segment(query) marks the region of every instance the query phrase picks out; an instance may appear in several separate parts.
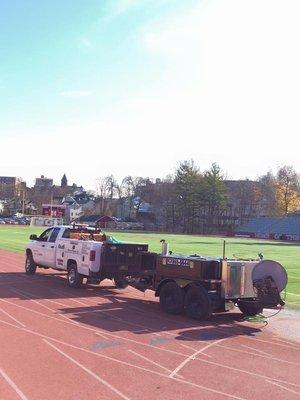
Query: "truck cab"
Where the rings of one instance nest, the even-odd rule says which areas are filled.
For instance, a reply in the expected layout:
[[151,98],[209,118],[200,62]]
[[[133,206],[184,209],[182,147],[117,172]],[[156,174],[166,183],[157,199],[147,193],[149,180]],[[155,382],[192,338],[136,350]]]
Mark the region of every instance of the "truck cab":
[[30,235],[30,242],[27,246],[26,251],[26,261],[25,268],[26,274],[31,275],[35,273],[37,268],[49,268],[66,271],[68,278],[69,287],[80,287],[84,278],[87,278],[90,283],[97,283],[106,278],[114,280],[115,285],[120,288],[125,288],[128,284],[126,280],[127,276],[135,276],[140,274],[140,253],[147,252],[148,248],[148,244],[130,243],[122,243],[117,241],[113,238],[105,235],[100,229],[83,225],[76,225],[66,226],[62,225],[52,227],[45,230],[40,236],[34,235]]
[[[26,251],[26,260],[25,269],[26,273],[30,275],[35,273],[37,267],[44,268],[51,268],[59,270],[64,270],[68,272],[69,286],[79,286],[82,281],[83,277],[88,277],[92,274],[101,276],[101,249],[106,238],[101,231],[94,228],[89,228],[85,226],[55,226],[45,230],[40,236],[30,235],[30,242],[27,246]],[[70,273],[73,280],[69,280]],[[73,282],[75,276],[77,282]]]

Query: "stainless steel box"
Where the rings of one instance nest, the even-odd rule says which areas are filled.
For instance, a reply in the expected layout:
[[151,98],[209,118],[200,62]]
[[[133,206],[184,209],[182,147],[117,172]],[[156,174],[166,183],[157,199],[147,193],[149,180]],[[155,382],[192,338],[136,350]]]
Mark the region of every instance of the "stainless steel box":
[[222,294],[225,299],[250,298],[255,298],[256,296],[253,286],[252,275],[253,268],[258,264],[258,261],[246,261],[228,260],[224,260],[222,268]]

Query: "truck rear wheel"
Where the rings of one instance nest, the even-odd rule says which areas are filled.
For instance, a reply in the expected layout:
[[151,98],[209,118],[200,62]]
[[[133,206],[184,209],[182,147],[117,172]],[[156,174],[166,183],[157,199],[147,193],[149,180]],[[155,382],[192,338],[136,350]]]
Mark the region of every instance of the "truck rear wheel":
[[201,286],[190,286],[187,291],[185,298],[185,307],[186,313],[189,317],[194,319],[201,320],[206,319],[210,317],[212,313],[212,309],[211,302],[208,295],[207,291]]
[[183,289],[178,286],[175,282],[168,282],[161,288],[160,293],[160,304],[164,312],[172,314],[179,314],[183,312],[184,300],[184,293]]
[[74,288],[80,288],[82,285],[83,279],[83,275],[79,274],[77,270],[77,266],[74,264],[72,264],[68,269],[67,278],[69,287]]
[[240,300],[242,301],[238,301],[237,305],[241,312],[246,316],[254,316],[263,312],[263,308],[260,302],[258,301],[251,300],[249,301],[244,301]]
[[29,253],[28,255],[27,253],[25,264],[25,272],[27,275],[31,275],[35,274],[37,267],[33,259],[33,257],[31,253]]

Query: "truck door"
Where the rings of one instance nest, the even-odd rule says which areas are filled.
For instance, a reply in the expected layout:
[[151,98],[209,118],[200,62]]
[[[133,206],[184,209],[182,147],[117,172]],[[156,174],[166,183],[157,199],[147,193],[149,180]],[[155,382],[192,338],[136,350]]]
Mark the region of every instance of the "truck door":
[[60,231],[60,228],[56,227],[57,228],[53,228],[53,229],[48,239],[48,240],[45,244],[45,256],[44,254],[45,261],[45,265],[51,267],[55,267],[56,265],[56,242],[55,244],[58,235]]
[[48,243],[48,240],[52,234],[53,228],[49,228],[43,232],[35,243],[33,250],[33,257],[37,265],[46,266],[46,257],[45,259],[46,251],[46,247]]

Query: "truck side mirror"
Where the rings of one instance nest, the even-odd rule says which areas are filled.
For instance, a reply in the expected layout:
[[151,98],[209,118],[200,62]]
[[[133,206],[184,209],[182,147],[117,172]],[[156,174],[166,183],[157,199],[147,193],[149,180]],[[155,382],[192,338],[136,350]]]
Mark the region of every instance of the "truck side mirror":
[[30,240],[38,240],[38,238],[36,234],[31,234],[30,236]]

